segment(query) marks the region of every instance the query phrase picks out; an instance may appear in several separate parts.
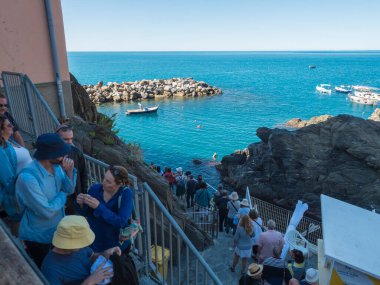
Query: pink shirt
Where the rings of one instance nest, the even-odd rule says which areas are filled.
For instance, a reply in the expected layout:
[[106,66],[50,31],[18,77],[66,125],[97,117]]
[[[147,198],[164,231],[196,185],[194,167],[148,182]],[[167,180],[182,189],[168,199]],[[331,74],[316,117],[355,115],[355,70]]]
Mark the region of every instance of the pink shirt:
[[268,231],[261,233],[261,234],[257,243],[257,244],[261,249],[259,258],[259,262],[262,263],[266,258],[274,256],[273,255],[273,249],[277,246],[283,246],[285,242],[283,237],[281,233],[277,231],[273,230],[268,230]]

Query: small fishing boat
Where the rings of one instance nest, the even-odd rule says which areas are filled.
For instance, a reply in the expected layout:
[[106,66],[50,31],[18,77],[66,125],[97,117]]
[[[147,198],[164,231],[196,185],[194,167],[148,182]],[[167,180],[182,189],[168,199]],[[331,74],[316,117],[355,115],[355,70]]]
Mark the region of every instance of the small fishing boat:
[[326,94],[331,94],[331,85],[329,84],[321,84],[317,86],[316,85],[316,89],[319,93]]
[[351,102],[366,105],[370,105],[374,106],[377,105],[377,100],[365,98],[360,97],[352,95],[349,94],[348,97],[349,98]]
[[154,113],[158,111],[159,105],[151,107],[142,107],[140,103],[139,104],[139,109],[131,109],[126,111],[125,114],[128,115],[140,114],[149,113]]
[[342,85],[340,86],[335,86],[335,88],[334,89],[336,93],[342,93],[347,94],[351,92],[352,92],[351,88],[350,86]]

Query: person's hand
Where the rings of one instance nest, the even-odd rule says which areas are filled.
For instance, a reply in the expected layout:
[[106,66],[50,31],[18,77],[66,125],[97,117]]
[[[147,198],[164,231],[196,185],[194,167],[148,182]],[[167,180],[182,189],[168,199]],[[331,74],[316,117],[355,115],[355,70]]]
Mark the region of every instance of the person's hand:
[[95,285],[101,283],[106,279],[114,277],[113,276],[113,271],[111,266],[110,266],[103,268],[102,268],[106,263],[106,261],[104,261],[104,262],[100,264],[98,268],[87,278],[85,280],[81,285]]
[[81,206],[82,208],[86,194],[81,193],[77,196],[76,200],[77,204]]
[[102,254],[105,258],[109,259],[111,255],[113,255],[115,253],[120,256],[121,256],[122,253],[120,248],[117,246],[106,250],[102,252]]
[[73,173],[74,165],[74,161],[71,159],[67,157],[64,157],[62,161],[61,167],[62,165],[62,167],[65,171],[67,175],[71,177]]
[[95,198],[87,194],[87,196],[85,193],[83,202],[89,206],[90,208],[95,209],[99,206],[100,202]]

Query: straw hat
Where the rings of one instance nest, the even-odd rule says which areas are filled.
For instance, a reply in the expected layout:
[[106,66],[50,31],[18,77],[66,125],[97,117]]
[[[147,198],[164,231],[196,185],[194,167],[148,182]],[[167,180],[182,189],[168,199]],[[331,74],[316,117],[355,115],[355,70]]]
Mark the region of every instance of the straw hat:
[[247,199],[244,198],[240,204],[240,206],[242,206],[249,207],[249,203]]
[[239,198],[237,192],[232,192],[229,197],[231,200],[238,200]]
[[62,249],[80,249],[88,246],[92,244],[95,238],[95,235],[91,229],[86,219],[82,216],[70,215],[63,218],[58,225],[53,238],[52,244],[56,247]]
[[261,272],[262,274],[263,269],[263,265],[260,265],[256,263],[251,263],[253,264],[250,264],[248,268],[247,275],[251,277],[256,277],[260,276]]
[[307,268],[305,280],[308,282],[314,282],[318,281],[319,277],[319,273],[318,270],[317,270],[313,268],[309,268],[308,270]]

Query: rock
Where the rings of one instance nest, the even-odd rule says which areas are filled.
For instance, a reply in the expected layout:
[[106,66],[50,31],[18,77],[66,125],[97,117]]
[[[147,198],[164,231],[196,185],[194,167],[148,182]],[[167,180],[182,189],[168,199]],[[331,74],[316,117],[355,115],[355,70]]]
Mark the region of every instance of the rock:
[[236,152],[223,158],[221,162],[217,167],[224,181],[244,192],[247,186],[254,191],[253,195],[259,198],[283,205],[288,204],[294,206],[298,198],[309,204],[309,211],[320,216],[320,194],[325,194],[368,209],[372,207],[380,209],[380,123],[372,120],[367,120],[347,115],[340,115],[335,117],[325,118],[318,117],[312,122],[319,122],[294,130],[259,128],[256,133],[262,142],[250,144],[247,152]]
[[[162,79],[158,80],[146,80],[131,82],[124,82],[120,83],[114,82],[109,82],[104,86],[102,81],[95,85],[83,85],[89,95],[97,94],[94,96],[90,96],[93,103],[114,102],[119,102],[142,99],[147,100],[165,97],[186,97],[209,96],[213,96],[217,94],[222,94],[221,90],[202,81],[198,82],[195,81],[191,78],[173,78],[166,80]],[[128,94],[124,93],[126,90]]]
[[295,118],[290,120],[287,122],[286,121],[286,126],[289,127],[296,128],[300,128],[315,124],[320,124],[318,123],[324,122],[332,117],[331,115],[320,115],[322,116],[317,116],[313,117],[309,120],[303,120],[299,118]]
[[[86,91],[80,85],[75,77],[70,73],[70,78],[72,94],[73,105],[75,114],[79,115],[80,117],[86,121],[91,122],[96,122],[98,117],[96,107],[94,103],[92,102],[100,100],[96,96],[95,98],[97,99],[90,100],[90,99]],[[102,83],[103,82],[99,82],[98,84]]]
[[367,119],[375,121],[380,122],[380,108],[376,108],[374,112],[373,111],[372,115]]

